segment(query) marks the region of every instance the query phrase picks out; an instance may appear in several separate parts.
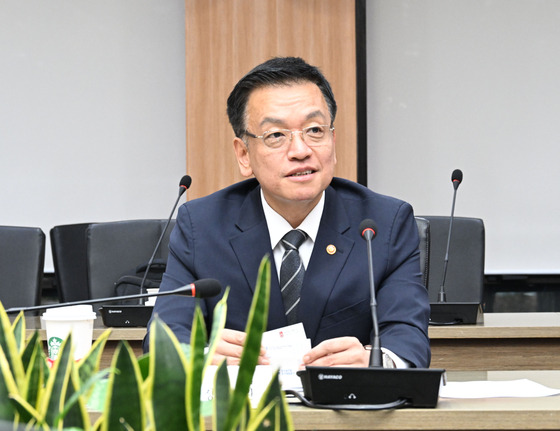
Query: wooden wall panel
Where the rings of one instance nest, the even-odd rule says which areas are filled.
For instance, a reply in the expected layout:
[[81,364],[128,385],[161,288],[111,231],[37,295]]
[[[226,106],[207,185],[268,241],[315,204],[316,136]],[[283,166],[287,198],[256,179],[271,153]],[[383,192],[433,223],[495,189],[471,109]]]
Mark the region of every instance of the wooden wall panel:
[[356,53],[355,30],[355,0],[186,0],[186,118],[187,172],[193,179],[188,199],[206,195],[242,179],[237,167],[232,144],[234,135],[226,115],[226,100],[237,80],[256,65],[274,56],[299,56],[321,69],[332,85],[339,109],[335,122],[338,163],[335,175],[355,180],[357,176],[356,109]]

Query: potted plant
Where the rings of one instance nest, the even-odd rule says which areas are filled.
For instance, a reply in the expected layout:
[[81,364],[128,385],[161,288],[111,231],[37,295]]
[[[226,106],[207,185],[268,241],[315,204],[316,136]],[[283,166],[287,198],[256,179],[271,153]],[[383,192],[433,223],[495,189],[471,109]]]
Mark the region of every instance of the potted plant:
[[[120,343],[114,355],[110,369],[99,371],[99,360],[109,332],[105,332],[94,344],[86,357],[77,363],[72,360],[71,335],[66,339],[52,369],[48,369],[44,352],[37,333],[25,344],[25,321],[21,313],[12,324],[0,305],[0,365],[2,377],[0,384],[0,420],[31,425],[44,430],[73,428],[87,430],[205,430],[204,406],[200,399],[204,371],[210,363],[225,322],[227,310],[227,291],[215,310],[213,324],[209,339],[200,308],[195,311],[190,345],[182,345],[162,321],[155,319],[151,327],[150,352],[137,359],[126,341]],[[277,373],[270,382],[257,407],[252,409],[248,394],[259,353],[262,334],[266,328],[270,290],[270,261],[266,256],[261,262],[253,301],[246,328],[247,338],[240,364],[235,387],[231,388],[225,360],[218,368],[215,375],[214,398],[210,414],[213,430],[291,430],[293,426]],[[93,385],[106,384],[104,407],[92,426],[85,403]]]

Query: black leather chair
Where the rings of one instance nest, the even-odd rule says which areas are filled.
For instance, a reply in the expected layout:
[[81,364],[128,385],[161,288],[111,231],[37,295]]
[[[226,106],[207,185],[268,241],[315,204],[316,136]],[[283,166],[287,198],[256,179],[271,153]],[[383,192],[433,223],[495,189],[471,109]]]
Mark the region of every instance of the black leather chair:
[[86,230],[90,223],[60,225],[53,227],[50,231],[51,248],[52,252],[56,283],[60,302],[68,302],[89,299],[89,290],[87,276],[87,260],[86,237]]
[[430,268],[429,264],[430,252],[430,224],[428,220],[424,218],[420,217],[415,217],[418,229],[420,244],[419,243],[420,255],[420,269],[422,273],[422,278],[423,282],[428,290],[429,276],[429,272]]
[[45,244],[45,235],[40,228],[30,227],[0,226],[0,300],[5,308],[36,306],[41,304],[41,285],[44,268]]
[[[484,288],[485,232],[483,220],[478,218],[460,217],[454,217],[448,259],[445,286],[447,301],[454,302],[475,302],[482,303]],[[450,220],[450,216],[420,216],[429,221],[429,266],[428,287],[430,302],[437,302],[438,294],[442,283]]]
[[[115,296],[115,284],[122,275],[134,274],[137,267],[148,262],[165,226],[167,220],[149,219],[145,220],[132,220],[112,222],[96,223],[90,224],[86,230],[87,276],[90,298],[101,298]],[[166,260],[168,255],[169,236],[175,224],[175,220],[172,220],[164,237],[157,253],[155,259]]]

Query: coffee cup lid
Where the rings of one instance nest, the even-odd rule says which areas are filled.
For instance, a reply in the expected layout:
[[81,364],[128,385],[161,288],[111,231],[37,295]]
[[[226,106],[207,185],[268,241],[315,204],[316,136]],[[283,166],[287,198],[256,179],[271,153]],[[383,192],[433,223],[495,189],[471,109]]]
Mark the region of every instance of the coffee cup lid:
[[93,310],[92,305],[83,304],[85,305],[77,305],[60,307],[47,309],[42,315],[43,320],[90,320],[96,318],[96,314]]

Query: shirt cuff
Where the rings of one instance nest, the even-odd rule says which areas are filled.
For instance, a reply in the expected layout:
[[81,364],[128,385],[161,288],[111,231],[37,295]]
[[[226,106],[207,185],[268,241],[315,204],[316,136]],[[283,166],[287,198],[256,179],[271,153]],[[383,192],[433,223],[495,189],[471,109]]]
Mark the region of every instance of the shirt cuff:
[[380,348],[383,354],[383,368],[410,368],[411,364],[407,361],[401,358],[390,350],[383,347]]

